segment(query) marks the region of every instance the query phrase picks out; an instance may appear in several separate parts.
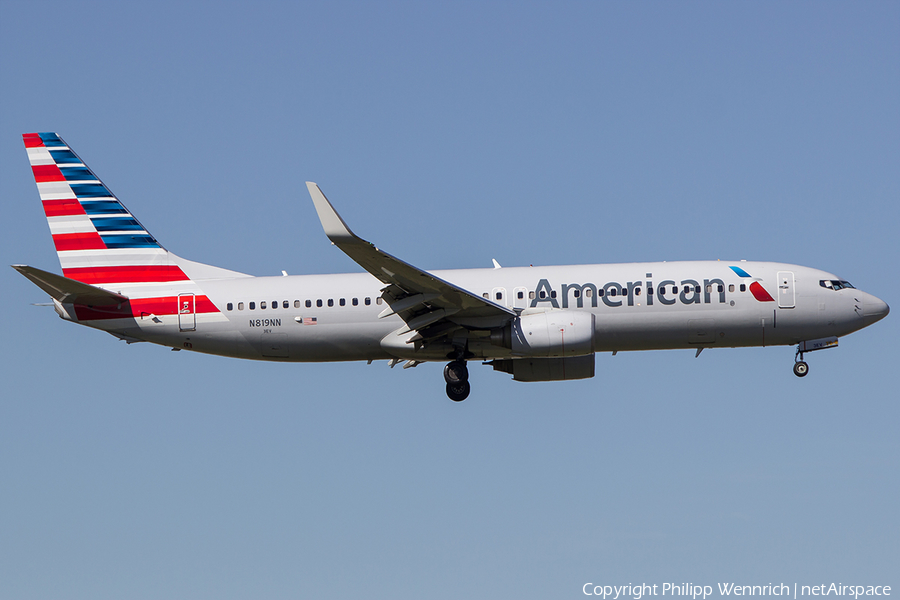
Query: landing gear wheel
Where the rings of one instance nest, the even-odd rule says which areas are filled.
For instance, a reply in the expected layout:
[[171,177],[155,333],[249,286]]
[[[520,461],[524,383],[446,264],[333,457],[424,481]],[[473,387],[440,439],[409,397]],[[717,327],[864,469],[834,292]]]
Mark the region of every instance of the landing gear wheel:
[[460,402],[466,399],[469,395],[471,389],[468,380],[456,383],[447,383],[446,388],[446,392],[449,398],[455,402]]
[[807,363],[803,361],[797,361],[793,367],[793,371],[795,375],[799,377],[803,377],[807,375],[809,371],[809,368]]
[[444,375],[445,381],[449,384],[455,384],[467,382],[468,378],[468,372],[467,367],[464,361],[454,361],[447,364],[444,369]]

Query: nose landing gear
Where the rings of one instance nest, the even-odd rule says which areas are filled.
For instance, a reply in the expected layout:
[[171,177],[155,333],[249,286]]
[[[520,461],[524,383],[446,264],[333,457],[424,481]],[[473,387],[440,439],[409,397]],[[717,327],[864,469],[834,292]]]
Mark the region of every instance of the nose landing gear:
[[798,345],[795,357],[795,363],[793,369],[794,374],[799,377],[805,377],[809,371],[809,366],[803,359],[804,353],[837,347],[839,339],[835,336],[832,337],[801,341]]
[[798,377],[803,377],[807,375],[809,371],[809,367],[807,363],[803,359],[803,353],[800,349],[799,345],[798,349],[795,355],[795,363],[793,367],[794,374]]
[[444,376],[446,383],[446,392],[449,398],[456,402],[461,402],[467,398],[471,389],[468,380],[468,370],[464,360],[456,360],[447,364],[444,369]]

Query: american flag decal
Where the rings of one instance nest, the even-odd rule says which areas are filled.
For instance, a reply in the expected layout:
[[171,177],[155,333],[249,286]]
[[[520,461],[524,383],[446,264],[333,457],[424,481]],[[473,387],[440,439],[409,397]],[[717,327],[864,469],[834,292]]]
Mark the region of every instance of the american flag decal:
[[304,317],[302,323],[305,325],[316,325],[317,323],[317,318],[315,317]]

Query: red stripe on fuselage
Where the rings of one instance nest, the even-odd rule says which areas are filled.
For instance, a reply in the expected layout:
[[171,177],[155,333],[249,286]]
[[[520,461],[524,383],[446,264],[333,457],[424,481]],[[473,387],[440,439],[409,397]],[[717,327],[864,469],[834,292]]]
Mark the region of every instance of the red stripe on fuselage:
[[178,266],[162,265],[146,266],[121,266],[99,267],[87,267],[63,269],[64,276],[87,284],[112,283],[132,283],[186,281],[190,280]]
[[53,200],[46,200],[42,202],[46,216],[49,217],[62,216],[81,215],[86,214],[82,206],[76,198],[69,199]]
[[37,133],[29,133],[27,134],[23,134],[23,140],[26,148],[37,147],[43,147],[44,145],[43,141]]
[[36,183],[56,181],[66,181],[58,166],[54,164],[48,165],[38,165],[32,166],[34,176]]
[[[178,296],[169,297],[138,299],[131,299],[117,307],[93,307],[82,305],[75,305],[75,312],[79,321],[103,320],[113,319],[148,317],[152,314],[158,316],[179,314]],[[212,302],[204,295],[198,295],[195,299],[195,314],[220,312]]]
[[85,232],[83,233],[57,234],[52,236],[57,251],[107,249],[105,244],[97,232]]

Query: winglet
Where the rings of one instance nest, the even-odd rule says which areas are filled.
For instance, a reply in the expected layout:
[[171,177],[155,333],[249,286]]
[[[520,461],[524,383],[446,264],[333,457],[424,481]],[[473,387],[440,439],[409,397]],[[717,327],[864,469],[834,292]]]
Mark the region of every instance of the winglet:
[[361,240],[352,232],[324,195],[316,183],[312,182],[306,182],[307,187],[316,209],[324,230],[327,236],[332,242],[336,243]]

